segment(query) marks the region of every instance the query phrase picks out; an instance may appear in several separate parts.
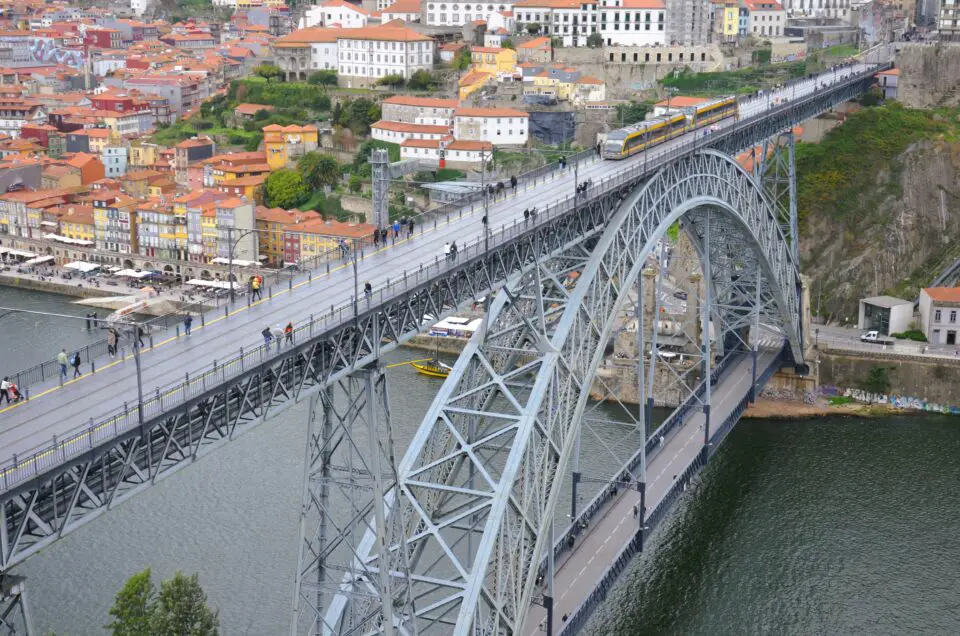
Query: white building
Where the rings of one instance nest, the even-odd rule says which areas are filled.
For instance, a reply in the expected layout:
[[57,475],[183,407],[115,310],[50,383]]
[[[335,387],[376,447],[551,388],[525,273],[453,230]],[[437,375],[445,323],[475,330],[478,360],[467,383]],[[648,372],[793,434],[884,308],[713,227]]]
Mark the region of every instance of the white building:
[[666,44],[665,20],[666,14],[664,0],[600,0],[599,7],[600,21],[600,31],[604,43],[609,46],[646,46]]
[[400,20],[407,23],[421,22],[421,5],[420,0],[398,0],[382,10],[381,17],[383,24],[395,20]]
[[746,24],[747,34],[759,38],[783,36],[784,32],[786,13],[776,0],[742,0],[741,12],[746,12]]
[[520,0],[514,4],[514,15],[517,23],[526,25],[534,23],[540,25],[539,35],[561,38],[565,47],[586,46],[587,39],[591,34],[600,32],[600,20],[597,0],[525,0]]
[[454,137],[459,141],[489,142],[495,146],[521,146],[527,143],[529,135],[529,113],[505,108],[458,108],[454,114]]
[[450,126],[441,126],[379,120],[371,126],[371,136],[377,140],[399,144],[409,139],[420,140],[431,140],[438,141],[450,135]]
[[[478,168],[482,162],[491,160],[493,147],[491,143],[446,139],[440,140],[431,140],[409,139],[401,143],[401,159],[415,159],[439,167],[462,168]],[[442,158],[444,165],[439,166]]]
[[878,330],[885,336],[910,330],[910,325],[913,321],[914,309],[913,302],[889,296],[880,296],[861,299],[859,303],[858,328],[862,330]]
[[300,28],[320,27],[358,28],[365,27],[370,17],[370,13],[358,5],[349,3],[342,0],[330,0],[307,8],[301,21]]
[[430,71],[434,65],[434,40],[407,27],[390,24],[378,27],[368,27],[360,29],[342,30],[337,40],[338,74],[342,84],[348,87],[372,85],[380,78],[390,75],[398,75],[407,79],[419,70]]
[[514,6],[514,16],[518,24],[540,24],[539,35],[561,38],[564,46],[585,46],[590,35],[597,33],[603,38],[603,44],[610,46],[646,46],[666,44],[666,10],[664,0],[520,0]]
[[152,0],[130,0],[130,6],[131,10],[135,15],[139,17],[143,15]]
[[494,15],[500,12],[508,12],[512,10],[513,1],[492,3],[480,3],[468,0],[462,1],[449,1],[427,0],[425,4],[424,21],[426,25],[443,26],[461,26],[477,20],[487,21],[489,27]]
[[44,108],[29,100],[18,98],[0,98],[0,133],[8,135],[13,138],[19,138],[22,125],[37,125],[47,123],[47,113]]
[[449,130],[452,126],[452,116],[458,105],[458,99],[429,98],[406,96],[393,96],[384,100],[381,106],[382,120],[392,122],[399,122],[437,126],[444,126]]
[[850,15],[851,4],[851,0],[784,0],[783,7],[791,17],[818,17],[848,19]]
[[940,344],[955,345],[959,343],[957,335],[960,330],[960,288],[926,288],[921,290],[919,301],[920,328],[931,344]]
[[298,30],[271,42],[271,52],[276,63],[286,75],[288,80],[305,79],[308,74],[320,70],[336,70],[338,66],[337,40],[342,29],[312,27]]

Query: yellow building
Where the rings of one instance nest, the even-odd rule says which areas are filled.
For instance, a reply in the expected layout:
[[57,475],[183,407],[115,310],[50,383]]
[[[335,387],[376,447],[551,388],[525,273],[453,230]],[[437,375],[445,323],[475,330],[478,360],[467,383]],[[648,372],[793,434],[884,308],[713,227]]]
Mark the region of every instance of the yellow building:
[[131,143],[129,150],[129,166],[133,168],[143,168],[152,167],[155,163],[159,155],[160,147],[156,144],[135,141]]
[[262,199],[263,188],[267,177],[264,175],[258,175],[229,180],[221,183],[217,186],[218,190],[235,197],[246,197],[249,201],[260,202]]
[[218,238],[216,211],[216,203],[204,204],[201,216],[202,240],[204,262],[208,262],[217,257],[217,236]]
[[505,74],[513,74],[516,70],[518,60],[516,51],[512,49],[493,47],[482,47],[476,46],[471,48],[471,52],[472,70],[496,75]]
[[256,209],[256,228],[258,232],[260,252],[267,257],[266,264],[277,266],[282,265],[284,258],[284,231],[302,221],[305,216],[316,216],[316,213],[302,213],[296,210],[287,210],[280,208],[269,208],[259,205]]
[[59,235],[78,240],[95,241],[94,207],[84,205],[67,205],[54,208],[51,212],[59,218]]
[[263,128],[266,157],[266,161],[271,170],[281,169],[307,152],[313,151],[318,148],[318,129],[312,125],[301,126],[293,125],[284,127],[274,124]]
[[471,71],[459,80],[458,98],[462,101],[481,88],[494,77],[491,73],[476,71]]
[[740,22],[740,11],[738,2],[735,0],[720,0],[715,3],[716,29],[721,37],[722,41],[731,42],[738,40]]

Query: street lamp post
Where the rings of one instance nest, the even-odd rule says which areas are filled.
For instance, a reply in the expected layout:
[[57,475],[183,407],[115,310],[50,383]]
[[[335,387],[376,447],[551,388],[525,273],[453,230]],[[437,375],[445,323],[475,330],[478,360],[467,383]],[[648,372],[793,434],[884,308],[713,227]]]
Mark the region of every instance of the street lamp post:
[[235,288],[233,272],[233,254],[235,245],[247,235],[258,232],[256,229],[244,230],[240,230],[240,236],[237,237],[236,242],[233,239],[233,233],[234,229],[231,225],[227,227],[228,237],[228,277],[230,302],[235,303]]

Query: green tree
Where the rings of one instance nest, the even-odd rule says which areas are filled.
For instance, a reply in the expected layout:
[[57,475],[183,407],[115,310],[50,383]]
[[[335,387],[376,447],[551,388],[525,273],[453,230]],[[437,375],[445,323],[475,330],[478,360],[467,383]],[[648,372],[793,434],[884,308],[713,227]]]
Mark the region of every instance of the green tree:
[[355,194],[360,192],[362,188],[362,179],[359,175],[355,174],[350,176],[349,183],[349,189]]
[[308,152],[297,161],[297,169],[305,186],[311,191],[320,190],[324,185],[335,186],[340,180],[340,168],[335,158],[329,155],[317,152]]
[[407,82],[407,87],[412,90],[417,90],[426,91],[434,89],[438,83],[436,78],[430,73],[422,69],[413,73]]
[[472,59],[471,52],[468,47],[464,46],[457,54],[452,63],[452,69],[460,71],[468,70],[472,63]]
[[506,37],[501,43],[501,48],[507,49],[511,49],[515,50],[516,47],[512,39]]
[[551,44],[552,48],[562,48],[563,46],[563,42],[562,38],[558,37],[552,37],[551,40]]
[[163,581],[151,623],[154,636],[216,636],[219,632],[219,622],[218,613],[207,607],[207,598],[199,583],[197,574],[187,577],[178,571],[171,580]]
[[647,114],[653,108],[650,104],[639,102],[632,102],[624,104],[617,104],[616,109],[616,126],[627,126],[644,120]]
[[338,84],[337,73],[335,70],[320,70],[322,71],[317,71],[310,74],[307,81],[311,84],[325,86],[335,86]]
[[265,184],[265,197],[266,205],[270,207],[279,207],[285,209],[292,209],[308,198],[308,192],[299,173],[292,170],[282,169],[274,172],[267,177]]
[[219,632],[219,622],[218,613],[207,606],[207,598],[199,583],[197,574],[187,577],[178,571],[171,580],[164,581],[158,594],[152,581],[150,568],[132,576],[117,595],[109,613],[115,619],[105,627],[115,636],[216,636]]
[[525,23],[526,32],[532,35],[536,35],[540,33],[541,29],[541,25],[536,22]]
[[373,149],[386,149],[388,153],[389,162],[396,162],[400,160],[400,146],[397,144],[375,140],[368,140],[362,144],[355,157],[353,165],[354,172],[362,172],[365,167],[367,170],[365,174],[369,175],[369,161],[371,153]]
[[114,620],[104,627],[112,632],[113,636],[151,636],[151,620],[155,607],[155,601],[156,591],[151,579],[151,570],[148,568],[142,572],[132,575],[117,595],[109,613]]
[[598,48],[603,46],[603,37],[600,33],[596,32],[589,35],[586,42],[588,47],[593,48]]
[[257,66],[254,70],[254,74],[264,78],[269,81],[272,79],[283,77],[283,72],[278,65],[264,63]]
[[405,80],[403,76],[399,74],[388,74],[377,80],[376,85],[387,86],[401,86],[404,84]]
[[890,379],[887,374],[887,368],[880,366],[873,366],[862,384],[863,389],[872,393],[885,395],[889,392],[891,385]]

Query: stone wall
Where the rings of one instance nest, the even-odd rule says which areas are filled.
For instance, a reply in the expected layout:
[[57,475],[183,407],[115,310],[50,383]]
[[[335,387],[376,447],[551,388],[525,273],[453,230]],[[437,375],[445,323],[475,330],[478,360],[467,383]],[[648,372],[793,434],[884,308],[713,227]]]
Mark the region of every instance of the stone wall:
[[372,199],[347,195],[343,195],[340,199],[343,210],[364,216],[364,222],[372,223],[373,206]]
[[[608,99],[636,98],[635,91],[654,89],[658,81],[675,70],[687,67],[703,72],[723,70],[725,63],[722,52],[715,46],[666,47],[605,47],[599,50],[583,47],[569,47],[554,49],[555,62],[568,64],[588,75],[596,77],[606,82]],[[691,54],[695,61],[691,63]],[[682,52],[683,60],[679,60]]]
[[887,371],[887,377],[891,380],[890,394],[909,396],[941,404],[960,404],[960,359],[954,360],[947,358],[942,359],[863,352],[851,353],[820,351],[819,377],[821,386],[833,386],[843,388],[860,388],[873,367],[884,367]]
[[901,70],[898,86],[898,100],[908,107],[926,109],[941,106],[960,106],[960,43],[942,43],[937,45],[908,44],[899,51],[896,58],[896,64]]
[[0,286],[13,287],[84,298],[114,296],[122,294],[115,289],[102,289],[89,286],[80,278],[73,284],[50,281],[42,281],[31,278],[8,274],[2,274],[0,278]]

